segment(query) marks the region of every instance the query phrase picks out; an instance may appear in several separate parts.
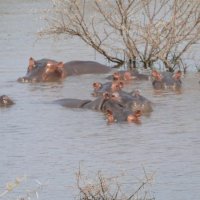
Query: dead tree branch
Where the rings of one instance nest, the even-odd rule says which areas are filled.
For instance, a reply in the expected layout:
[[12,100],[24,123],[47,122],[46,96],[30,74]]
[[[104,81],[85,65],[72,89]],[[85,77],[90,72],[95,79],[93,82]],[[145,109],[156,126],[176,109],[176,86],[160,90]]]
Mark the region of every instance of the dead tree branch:
[[54,0],[54,6],[50,11],[47,20],[48,27],[41,31],[39,35],[65,35],[68,37],[78,37],[88,45],[112,62],[121,65],[128,61],[134,61],[138,60],[143,63],[144,68],[151,68],[155,62],[161,62],[168,70],[173,70],[188,51],[193,45],[200,41],[200,1],[184,0],[111,0]]

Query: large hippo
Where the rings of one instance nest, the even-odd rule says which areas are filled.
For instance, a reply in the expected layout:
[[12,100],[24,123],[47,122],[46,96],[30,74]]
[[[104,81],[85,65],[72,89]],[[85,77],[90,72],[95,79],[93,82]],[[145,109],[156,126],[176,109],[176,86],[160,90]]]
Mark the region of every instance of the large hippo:
[[68,76],[86,74],[98,74],[107,73],[112,69],[109,67],[93,61],[73,61],[65,63],[61,62],[58,62],[54,60],[48,59],[35,60],[32,58],[30,58],[28,67],[27,72],[25,76],[18,79],[19,82],[46,82],[57,81],[62,80]]
[[108,123],[119,122],[131,122],[140,123],[140,119],[139,119],[141,115],[141,111],[139,110],[134,111],[130,110],[122,105],[121,103],[110,98],[110,95],[107,93],[103,94],[105,95],[99,97],[92,101],[93,100],[70,99],[72,98],[70,98],[57,100],[53,102],[59,104],[65,107],[72,108],[77,108],[90,109],[96,111],[100,111],[104,113],[108,122]]
[[3,95],[1,96],[0,97],[0,107],[5,107],[10,106],[14,104],[13,100],[11,100],[7,95]]
[[[113,109],[117,107],[117,106],[122,107],[123,107],[119,102],[113,101],[114,100],[110,99],[110,95],[108,93],[104,93],[103,95],[99,97],[94,100],[85,100],[79,99],[67,98],[54,101],[54,103],[59,104],[65,107],[72,108],[79,108],[90,109],[92,110],[105,112],[106,110],[111,108],[112,107]],[[115,105],[116,104],[118,105]]]
[[152,73],[152,84],[154,89],[159,90],[170,89],[175,90],[179,90],[181,88],[182,84],[181,78],[182,74],[182,72],[180,70],[174,73],[168,72],[163,72],[161,73],[156,70],[153,70]]

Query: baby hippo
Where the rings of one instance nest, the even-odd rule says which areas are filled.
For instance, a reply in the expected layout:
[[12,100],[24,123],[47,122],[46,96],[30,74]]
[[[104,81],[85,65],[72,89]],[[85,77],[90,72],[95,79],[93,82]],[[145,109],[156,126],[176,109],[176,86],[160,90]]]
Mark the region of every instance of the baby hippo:
[[44,82],[46,82],[63,81],[66,77],[71,76],[87,74],[102,74],[107,73],[111,71],[111,68],[107,66],[94,61],[72,61],[64,63],[62,62],[58,62],[54,60],[49,59],[45,59],[35,60],[32,56],[29,60],[29,62],[27,72],[25,76],[19,78],[18,81],[22,83]]
[[0,107],[6,107],[14,104],[14,103],[7,95],[3,95],[1,96],[0,97]]

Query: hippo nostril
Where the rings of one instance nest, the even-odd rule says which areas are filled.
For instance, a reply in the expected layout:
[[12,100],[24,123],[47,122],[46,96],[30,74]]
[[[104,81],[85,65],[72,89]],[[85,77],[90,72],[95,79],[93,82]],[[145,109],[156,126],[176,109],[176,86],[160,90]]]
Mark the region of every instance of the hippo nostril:
[[27,78],[23,78],[23,82],[26,83],[28,83],[28,79]]
[[[33,78],[32,81],[33,83],[37,82],[37,78]],[[27,81],[28,81],[28,80],[27,79]]]

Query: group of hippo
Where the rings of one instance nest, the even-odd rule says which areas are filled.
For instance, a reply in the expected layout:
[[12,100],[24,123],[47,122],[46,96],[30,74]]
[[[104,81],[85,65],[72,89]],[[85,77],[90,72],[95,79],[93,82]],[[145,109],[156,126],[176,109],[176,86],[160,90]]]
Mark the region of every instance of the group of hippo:
[[[176,73],[166,72],[161,73],[156,70],[152,70],[151,74],[149,75],[139,73],[136,69],[111,72],[113,69],[109,67],[93,61],[73,61],[65,63],[49,59],[34,60],[33,58],[30,58],[26,75],[18,79],[18,82],[25,83],[47,82],[60,81],[69,76],[87,74],[105,74],[109,73],[113,75],[106,76],[107,82],[103,83],[97,82],[93,83],[93,89],[92,96],[96,98],[94,100],[86,99],[76,99],[70,98],[55,100],[54,103],[69,108],[89,109],[103,112],[108,123],[119,122],[131,122],[140,123],[140,119],[141,115],[146,115],[153,111],[152,106],[152,102],[140,94],[140,89],[136,89],[131,92],[127,92],[123,90],[126,84],[131,83],[132,80],[147,80],[151,79],[153,88],[156,90],[163,90],[167,89],[178,90],[181,88],[181,71],[177,71]],[[14,104],[13,100],[3,94],[0,98],[0,107],[6,107]]]

